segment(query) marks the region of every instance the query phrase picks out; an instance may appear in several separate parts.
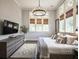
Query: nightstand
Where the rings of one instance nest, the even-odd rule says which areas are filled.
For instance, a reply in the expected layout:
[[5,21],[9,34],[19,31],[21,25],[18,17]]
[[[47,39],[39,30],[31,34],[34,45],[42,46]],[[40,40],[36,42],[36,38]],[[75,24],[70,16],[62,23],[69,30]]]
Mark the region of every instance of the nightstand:
[[74,50],[74,59],[78,59],[78,48],[77,48],[75,49]]

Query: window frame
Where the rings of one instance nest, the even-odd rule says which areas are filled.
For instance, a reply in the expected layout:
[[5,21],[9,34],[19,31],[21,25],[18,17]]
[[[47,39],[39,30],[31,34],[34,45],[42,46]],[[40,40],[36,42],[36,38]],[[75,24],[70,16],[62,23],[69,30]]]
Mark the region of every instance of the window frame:
[[[68,17],[73,17],[73,34],[75,31],[76,26],[78,25],[76,24],[77,22],[76,23],[77,19],[76,19],[76,16],[78,14],[78,4],[77,3],[76,0],[74,0],[72,1],[73,3],[72,3],[72,6],[69,6],[69,7],[67,6],[67,2],[65,1],[63,3],[64,4],[64,13],[63,13],[65,16],[64,16],[64,26],[65,28],[64,28],[64,32],[66,32],[66,33],[72,33],[72,32],[68,32],[66,31],[66,18],[68,18]],[[58,8],[57,13],[58,15],[57,16],[59,20],[60,23],[60,17],[62,13],[60,13],[60,8],[62,5]],[[69,11],[71,14],[68,15],[67,17],[66,14],[68,14]],[[59,28],[59,32],[62,32],[63,33],[62,31],[60,31],[60,28]],[[75,11],[76,11],[76,14],[75,14]],[[67,11],[66,8],[67,8]],[[75,9],[77,9],[75,10]],[[68,1],[68,0],[67,1]],[[78,0],[77,1],[78,1]],[[70,3],[70,2],[69,3]],[[71,12],[70,11],[71,11]],[[60,14],[59,13],[60,13]],[[60,27],[60,26],[59,26]]]
[[[61,25],[60,23],[62,20],[65,25],[64,14],[61,15],[59,21],[60,19],[59,24],[59,32],[65,32],[65,30],[62,31],[61,30],[60,24]],[[65,27],[63,28],[65,29]],[[64,25],[63,24],[63,26],[64,26]]]
[[[48,31],[44,31],[43,28],[43,24],[44,26],[43,21],[45,19],[49,20],[48,19],[49,18],[41,18],[42,22],[43,23],[39,25],[42,25],[42,31],[37,31],[36,28],[37,24],[38,26],[37,21],[37,19],[41,19],[39,18],[34,18],[35,20],[35,31],[30,31],[30,20],[29,21],[29,32],[49,32],[49,21],[48,22],[47,26],[48,24]],[[32,18],[28,18],[30,19]]]
[[[60,26],[61,24],[60,23],[62,20],[64,24],[64,19],[59,21],[59,32],[65,32],[66,31],[61,28],[61,26]],[[60,30],[63,30],[63,31]],[[64,26],[64,25],[63,26]],[[65,27],[64,28],[65,28]]]
[[[74,32],[74,29],[73,29],[74,25],[73,25],[74,23],[72,22],[73,24],[72,24],[72,32],[68,31],[68,29],[67,26],[69,23],[66,23],[66,31],[67,33],[73,33]],[[73,21],[73,16],[66,18],[65,22],[69,22],[70,20]],[[69,18],[72,18],[72,19]],[[68,21],[69,20],[69,21]]]

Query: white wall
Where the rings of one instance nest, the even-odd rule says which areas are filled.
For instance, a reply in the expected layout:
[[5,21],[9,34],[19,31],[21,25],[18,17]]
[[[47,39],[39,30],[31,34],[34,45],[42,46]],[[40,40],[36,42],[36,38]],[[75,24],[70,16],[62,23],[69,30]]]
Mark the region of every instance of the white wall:
[[[42,37],[48,36],[52,36],[50,35],[55,34],[55,17],[56,19],[55,14],[56,14],[55,11],[48,11],[49,15],[49,32],[29,32],[26,34],[26,38],[29,39],[33,39],[34,38],[35,39],[39,37],[41,37],[44,36]],[[27,10],[22,10],[22,25],[25,25],[28,29],[29,27],[29,11]]]
[[3,21],[4,19],[7,20],[18,23],[20,26],[21,24],[21,10],[15,2],[14,0],[0,0],[0,21]]

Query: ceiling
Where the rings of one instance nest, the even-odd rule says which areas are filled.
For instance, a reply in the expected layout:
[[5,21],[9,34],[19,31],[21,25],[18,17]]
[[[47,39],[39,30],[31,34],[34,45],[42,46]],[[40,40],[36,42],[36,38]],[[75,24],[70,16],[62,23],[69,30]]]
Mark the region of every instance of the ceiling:
[[[56,9],[59,5],[63,3],[64,0],[40,0],[40,3],[41,7],[48,10],[56,10]],[[39,0],[15,0],[16,3],[23,9],[32,9],[38,7],[38,2]]]

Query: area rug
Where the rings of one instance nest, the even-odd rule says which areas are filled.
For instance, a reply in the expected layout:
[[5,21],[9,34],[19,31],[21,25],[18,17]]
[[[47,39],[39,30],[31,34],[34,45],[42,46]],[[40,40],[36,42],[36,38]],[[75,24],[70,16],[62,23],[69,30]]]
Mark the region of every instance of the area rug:
[[35,43],[26,43],[18,49],[11,57],[12,58],[34,58],[36,56],[37,44]]

